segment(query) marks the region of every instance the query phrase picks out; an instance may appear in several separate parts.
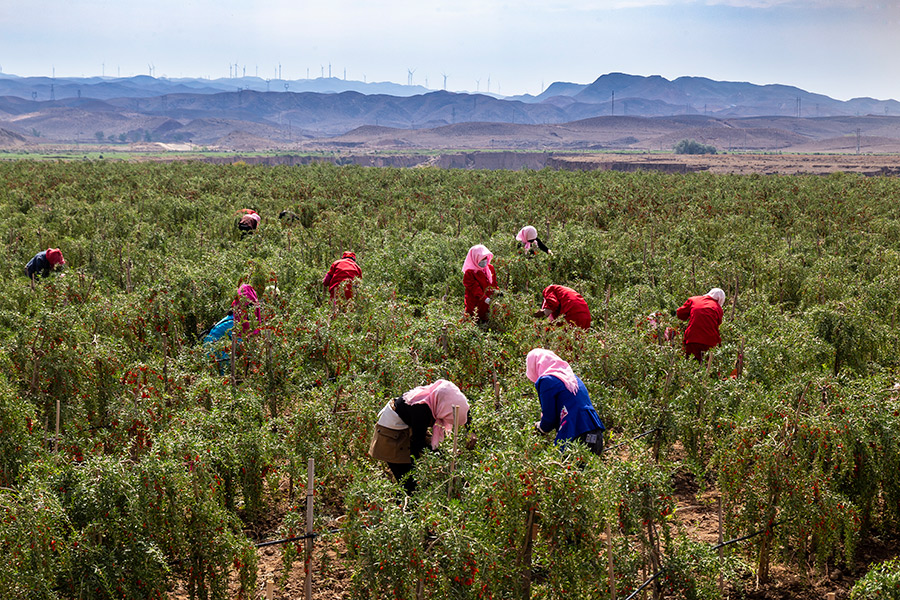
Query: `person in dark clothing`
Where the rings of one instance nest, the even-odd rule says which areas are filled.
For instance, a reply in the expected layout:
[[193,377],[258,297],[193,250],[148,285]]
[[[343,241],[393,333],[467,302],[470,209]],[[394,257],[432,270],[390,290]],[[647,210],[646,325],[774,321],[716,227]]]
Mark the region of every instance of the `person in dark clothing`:
[[38,275],[45,277],[49,276],[50,272],[66,263],[61,251],[55,248],[48,248],[47,250],[37,253],[27,264],[25,268],[26,275],[30,278],[34,278]]
[[528,257],[533,257],[538,249],[550,255],[551,253],[547,246],[539,239],[536,228],[530,225],[522,228],[515,237],[522,245]]
[[241,216],[238,223],[238,228],[241,232],[242,238],[247,235],[254,232],[257,228],[261,220],[260,215],[251,209],[243,209],[239,212]]
[[676,316],[681,320],[689,322],[684,334],[683,340],[685,357],[693,356],[698,362],[702,362],[702,353],[707,351],[721,342],[719,330],[723,317],[723,306],[725,299],[725,292],[719,288],[713,288],[707,294],[688,298],[682,306],[676,310]]
[[375,459],[385,461],[397,481],[402,483],[408,495],[416,490],[416,482],[409,473],[414,467],[414,460],[420,456],[426,447],[436,449],[447,432],[453,430],[453,406],[458,406],[458,426],[467,423],[469,406],[466,398],[455,384],[442,378],[429,385],[418,387],[391,401],[380,411],[369,453]]
[[594,454],[598,455],[602,453],[605,427],[593,406],[584,383],[574,372],[568,363],[548,349],[535,348],[529,352],[526,358],[526,377],[535,384],[541,407],[541,419],[534,425],[541,434],[557,429],[556,442],[564,446],[568,440],[577,439],[585,443]]
[[300,216],[293,212],[288,210],[284,210],[279,213],[278,218],[284,223],[291,224],[295,222],[300,220]]

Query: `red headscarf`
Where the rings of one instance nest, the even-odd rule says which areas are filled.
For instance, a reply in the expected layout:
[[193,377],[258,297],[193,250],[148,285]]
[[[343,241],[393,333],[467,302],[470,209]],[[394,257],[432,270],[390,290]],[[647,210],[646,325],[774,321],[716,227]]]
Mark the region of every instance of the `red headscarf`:
[[65,264],[66,262],[60,250],[56,248],[49,248],[46,252],[46,257],[49,262],[53,265]]
[[446,431],[451,431],[453,426],[453,405],[459,405],[459,425],[466,424],[469,407],[467,399],[455,384],[443,379],[438,379],[432,384],[415,388],[405,393],[403,397],[407,404],[426,403],[431,410],[436,422],[433,429],[431,447],[435,450],[445,435]]

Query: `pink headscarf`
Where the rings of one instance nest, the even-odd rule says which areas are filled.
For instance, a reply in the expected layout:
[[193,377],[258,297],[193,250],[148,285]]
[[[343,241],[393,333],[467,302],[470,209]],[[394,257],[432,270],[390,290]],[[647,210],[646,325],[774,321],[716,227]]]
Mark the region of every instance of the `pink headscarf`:
[[[257,294],[251,284],[240,284],[238,291],[238,296],[232,303],[232,308],[234,311],[234,317],[237,322],[244,321],[241,326],[245,334],[251,327],[244,314],[247,306],[253,305],[255,308],[255,315],[259,324],[263,323]],[[260,333],[258,328],[251,333],[256,334]]]
[[424,402],[429,406],[436,421],[433,429],[431,446],[435,450],[447,431],[452,431],[453,425],[453,405],[459,405],[459,425],[466,424],[469,407],[466,397],[455,384],[443,379],[438,379],[432,384],[415,388],[405,393],[403,397],[407,404],[416,404]]
[[532,245],[536,243],[537,235],[537,231],[535,227],[529,225],[522,228],[516,236],[516,239],[524,244],[524,249],[529,250]]
[[541,376],[551,375],[562,381],[568,390],[575,395],[578,391],[578,382],[575,374],[568,363],[550,350],[539,348],[534,348],[528,354],[526,360],[526,376],[532,383],[536,383]]
[[[480,244],[471,247],[467,254],[463,267],[463,273],[470,271],[480,271],[484,272],[488,279],[489,283],[494,283],[490,269],[488,267],[493,257],[493,255],[486,246]],[[477,264],[486,257],[489,263],[483,268]]]

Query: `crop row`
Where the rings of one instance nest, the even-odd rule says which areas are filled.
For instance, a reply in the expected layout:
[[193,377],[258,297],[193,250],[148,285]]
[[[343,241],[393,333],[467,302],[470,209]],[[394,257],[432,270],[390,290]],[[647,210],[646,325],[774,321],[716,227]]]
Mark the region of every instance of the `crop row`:
[[[900,284],[899,182],[891,178],[795,177],[362,169],[330,166],[280,167],[17,162],[0,165],[0,234],[7,239],[0,267],[0,543],[0,586],[23,598],[162,598],[177,580],[195,597],[227,597],[229,581],[248,590],[255,587],[254,531],[276,518],[286,536],[302,530],[302,511],[295,509],[308,458],[316,458],[319,529],[342,515],[340,539],[321,538],[350,560],[356,597],[413,597],[422,581],[428,597],[506,597],[533,588],[550,597],[597,597],[610,591],[607,554],[613,554],[617,590],[634,589],[651,570],[666,564],[665,593],[682,597],[715,594],[719,562],[706,548],[684,537],[673,519],[673,471],[687,471],[721,493],[730,536],[764,530],[745,557],[763,578],[771,560],[853,565],[859,541],[874,533],[896,533],[900,514],[897,322]],[[398,502],[397,489],[366,453],[377,412],[389,398],[440,376],[456,382],[471,400],[475,448],[462,450],[452,475],[447,452],[427,456],[416,468],[421,484],[413,503]],[[540,409],[523,369],[525,352],[542,345],[567,358],[585,382],[618,450],[598,459],[577,448],[565,454],[530,431]],[[646,328],[646,314],[663,311],[663,325],[679,327],[670,310],[715,285],[727,291],[722,341],[709,366],[698,367]],[[260,334],[243,340],[233,374],[220,375],[198,339],[226,312],[242,280],[261,292],[265,324]],[[461,266],[467,249],[478,242],[491,248],[504,296],[485,327],[463,318]],[[546,284],[568,284],[588,299],[595,325],[587,332],[551,327],[530,317]],[[344,250],[356,251],[364,276],[353,301],[335,311],[320,286],[323,271]],[[61,247],[69,264],[65,273],[30,285],[22,268],[35,251]],[[554,253],[530,258],[520,252],[512,236],[527,222],[535,225]],[[258,232],[241,240],[234,213],[247,206],[264,215]],[[281,224],[276,215],[287,208],[300,219]],[[286,574],[298,552],[286,552]],[[61,434],[54,435],[58,404]]]

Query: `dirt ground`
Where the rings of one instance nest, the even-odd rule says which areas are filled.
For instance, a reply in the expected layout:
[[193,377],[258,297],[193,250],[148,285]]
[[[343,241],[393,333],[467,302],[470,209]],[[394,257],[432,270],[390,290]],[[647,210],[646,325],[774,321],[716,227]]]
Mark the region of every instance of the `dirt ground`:
[[574,169],[655,170],[670,172],[705,172],[725,174],[779,174],[783,175],[812,174],[822,175],[837,172],[857,173],[867,175],[900,175],[900,154],[758,154],[748,153],[743,154],[689,155],[661,154],[599,154],[558,157],[558,161]]
[[[856,563],[847,573],[832,567],[825,572],[810,565],[806,568],[775,562],[771,564],[771,583],[757,586],[751,574],[741,581],[725,582],[725,598],[748,600],[821,600],[834,592],[836,600],[846,600],[853,583],[865,573],[869,564],[897,556],[900,540],[871,538],[861,542]],[[708,485],[702,489],[692,473],[681,468],[673,476],[676,503],[675,518],[676,527],[687,533],[690,538],[714,546],[719,540],[718,490]],[[239,600],[268,600],[267,590],[271,584],[271,599],[276,600],[298,600],[304,598],[305,573],[302,558],[295,561],[287,580],[281,581],[283,545],[258,548],[258,579],[256,592],[248,598],[239,596],[236,574],[232,573],[230,587],[232,599]],[[316,545],[312,562],[312,597],[316,600],[336,600],[349,598],[352,569],[339,534],[327,534],[333,537]],[[248,534],[253,538],[263,541],[280,538],[278,528],[288,503],[285,498],[269,516]],[[169,600],[188,600],[187,585],[182,580],[169,594]],[[339,519],[326,524],[326,530],[338,529]],[[674,454],[680,453],[676,446]]]

